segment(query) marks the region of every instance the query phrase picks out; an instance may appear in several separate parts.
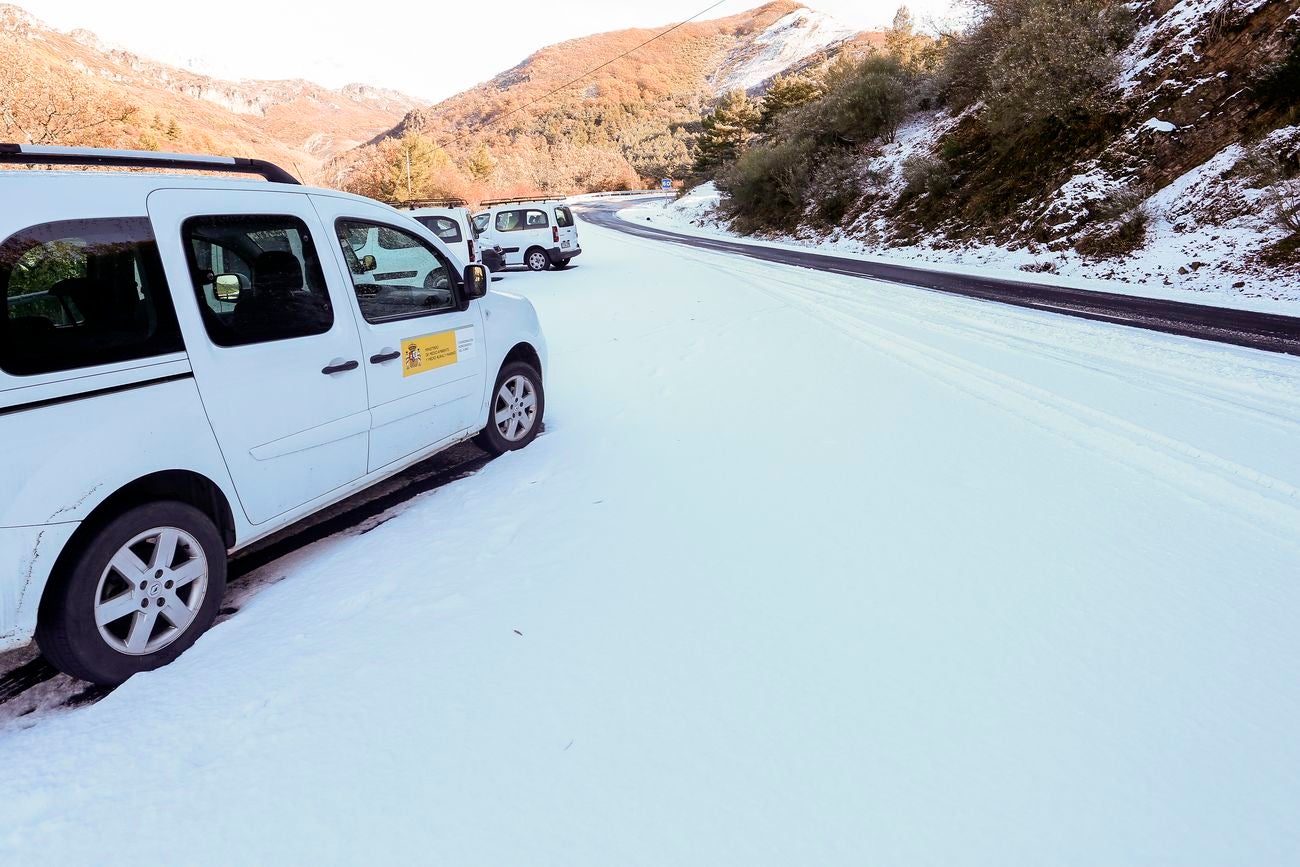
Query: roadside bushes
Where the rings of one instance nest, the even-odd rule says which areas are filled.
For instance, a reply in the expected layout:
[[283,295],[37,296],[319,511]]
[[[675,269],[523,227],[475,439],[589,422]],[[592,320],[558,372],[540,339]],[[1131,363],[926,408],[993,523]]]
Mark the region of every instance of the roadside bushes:
[[[858,183],[863,161],[875,148],[895,142],[901,125],[915,112],[945,104],[955,113],[975,109],[944,133],[933,155],[910,156],[901,167],[901,187],[875,192],[875,201],[894,196],[894,214],[904,223],[933,230],[949,219],[992,232],[1061,170],[1109,139],[1124,119],[1112,108],[1114,83],[1121,68],[1120,53],[1134,33],[1133,12],[1120,0],[974,0],[975,22],[964,34],[933,37],[916,34],[909,13],[901,8],[883,48],[857,57],[840,55],[815,79],[781,80],[764,101],[742,144],[715,164],[716,179],[740,228],[793,228],[803,217],[826,225],[844,219],[873,194]],[[1127,207],[1095,220],[1108,223],[1080,242],[1100,255],[1143,242],[1145,217]],[[735,113],[728,97],[716,117]]]
[[[750,231],[765,228],[791,229],[797,226],[810,202],[817,201],[812,217],[826,224],[837,223],[859,199],[855,178],[857,148],[875,139],[891,141],[912,106],[918,74],[891,55],[872,54],[856,60],[841,57],[831,65],[821,83],[820,95],[811,95],[806,82],[787,82],[765,101],[760,118],[766,118],[768,135],[746,149],[738,146],[739,155],[731,162],[724,161],[716,180],[740,229]],[[711,118],[735,116],[739,98],[728,98],[705,124],[717,128],[721,122]]]
[[866,143],[878,137],[887,142],[893,142],[899,126],[913,107],[911,98],[918,77],[905,67],[897,57],[872,54],[857,61],[841,57],[828,68],[824,81],[825,92],[821,97],[787,113],[780,130],[785,137],[810,139],[822,147],[849,147]]
[[901,173],[903,184],[902,197],[908,198],[927,193],[935,197],[943,196],[951,189],[953,181],[951,169],[945,161],[937,157],[924,154],[915,154],[905,159],[901,166]]
[[1075,249],[1082,255],[1093,258],[1112,258],[1127,255],[1141,248],[1145,242],[1150,214],[1144,206],[1138,206],[1127,212],[1116,222],[1082,236],[1075,242]]
[[753,231],[766,227],[792,229],[797,225],[806,205],[811,173],[811,157],[813,150],[807,141],[797,140],[750,148],[736,162],[725,169],[718,179],[718,187],[728,194],[728,206],[742,231]]
[[899,126],[909,110],[909,98],[913,77],[898,58],[891,55],[870,55],[857,64],[836,64],[827,73],[827,97],[816,103],[826,124],[842,143],[861,144],[879,136],[884,142],[893,142]]
[[1135,26],[1129,7],[1114,0],[974,0],[979,23],[947,51],[943,74],[950,103],[959,110],[983,100],[982,120],[996,137],[1008,144],[1016,139],[1020,131],[1048,124],[1069,125],[1079,116],[1095,116],[1108,110],[1106,92],[1120,71],[1119,51],[1131,40]]

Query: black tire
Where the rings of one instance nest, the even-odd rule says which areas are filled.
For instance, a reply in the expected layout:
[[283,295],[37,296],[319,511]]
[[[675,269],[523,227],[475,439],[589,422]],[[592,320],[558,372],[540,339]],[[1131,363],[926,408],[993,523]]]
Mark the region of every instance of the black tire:
[[525,252],[524,259],[524,264],[530,271],[539,272],[547,270],[552,266],[548,255],[545,250],[539,247],[534,247],[529,249]]
[[[503,365],[495,382],[491,395],[487,425],[473,440],[483,450],[496,455],[524,448],[534,440],[542,428],[545,408],[545,398],[541,375],[535,368],[525,362],[513,362]],[[535,399],[535,411],[531,424],[525,433],[517,439],[510,439],[495,420],[497,413],[501,411],[503,402],[500,394],[505,384],[517,376],[527,380]]]
[[[101,685],[118,685],[136,673],[156,669],[176,659],[210,627],[220,608],[227,572],[227,554],[220,533],[210,518],[192,506],[171,500],[136,506],[104,525],[75,549],[67,552],[46,590],[39,611],[36,640],[46,660],[65,673]],[[192,598],[198,584],[176,580],[174,589],[163,570],[155,570],[156,560],[144,558],[157,545],[146,538],[131,549],[154,575],[146,575],[145,587],[128,587],[121,572],[109,572],[109,562],[134,538],[157,528],[178,529],[196,543],[205,559],[206,584],[200,601]],[[154,624],[144,640],[170,640],[155,651],[132,654],[111,646],[96,623],[96,602],[107,596],[117,600],[123,593],[111,593],[111,584],[126,586],[134,599],[137,595],[147,611],[152,603],[153,621],[132,611],[105,625],[110,632],[121,627],[126,642],[136,622]],[[167,618],[167,600],[177,603],[195,605],[188,622],[182,630]],[[197,560],[197,556],[183,536],[168,567],[176,565],[178,576],[185,560]]]
[[566,268],[570,265],[570,258],[564,258],[554,263],[552,267],[557,270],[562,270]]

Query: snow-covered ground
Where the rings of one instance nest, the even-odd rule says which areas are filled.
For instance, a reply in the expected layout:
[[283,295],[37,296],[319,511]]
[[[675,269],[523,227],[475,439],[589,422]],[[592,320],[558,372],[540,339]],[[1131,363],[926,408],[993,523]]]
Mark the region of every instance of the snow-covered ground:
[[[742,240],[994,276],[1209,304],[1300,315],[1300,282],[1293,268],[1269,267],[1253,261],[1262,248],[1286,235],[1275,223],[1268,191],[1254,188],[1238,166],[1248,156],[1244,147],[1234,144],[1141,202],[1149,216],[1146,244],[1131,255],[1110,259],[1089,259],[1070,249],[1052,251],[1040,245],[1012,249],[981,243],[928,242],[900,245],[880,241],[889,235],[889,217],[871,213],[848,226],[821,231],[805,228],[795,235],[769,235]],[[627,219],[675,231],[716,237],[739,238],[718,209],[720,194],[712,182],[698,187],[676,202],[646,202],[622,215]],[[879,178],[895,195],[902,186],[900,174],[902,163],[913,154],[926,152],[952,118],[932,112],[919,116],[899,130],[898,138],[861,166],[864,172]],[[1094,166],[1064,183],[1043,209],[1066,232],[1088,208],[1122,190],[1130,179],[1115,179]],[[1144,134],[1163,135],[1163,122],[1153,118],[1144,127]],[[1294,127],[1271,133],[1268,140],[1300,135]],[[1290,196],[1300,196],[1300,187],[1291,184]]]
[[87,709],[25,717],[0,728],[0,864],[136,863],[145,851],[168,863],[403,863],[572,865],[871,864],[908,865],[1293,864],[1300,860],[1300,630],[1300,360],[676,247],[583,226],[584,257],[567,273],[512,274],[500,285],[536,301],[551,343],[547,432],[531,447],[415,500],[368,532],[326,539],[270,566],[279,576],[169,668],[138,677]]

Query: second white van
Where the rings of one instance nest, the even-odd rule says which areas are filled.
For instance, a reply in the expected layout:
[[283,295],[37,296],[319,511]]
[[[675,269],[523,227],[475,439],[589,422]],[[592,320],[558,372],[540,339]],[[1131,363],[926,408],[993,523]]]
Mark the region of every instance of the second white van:
[[506,266],[524,266],[533,271],[543,271],[550,268],[564,269],[581,251],[575,219],[569,207],[560,200],[516,200],[484,203],[489,209],[474,216],[474,222],[484,240],[501,248]]

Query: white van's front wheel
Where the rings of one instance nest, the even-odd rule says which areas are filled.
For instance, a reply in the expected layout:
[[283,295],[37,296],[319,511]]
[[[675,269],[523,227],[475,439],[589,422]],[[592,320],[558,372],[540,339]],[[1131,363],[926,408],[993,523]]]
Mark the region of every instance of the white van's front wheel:
[[533,441],[540,431],[544,415],[545,399],[540,373],[524,362],[512,362],[503,366],[496,380],[491,401],[487,426],[475,439],[476,443],[486,451],[496,454],[523,448]]
[[527,267],[532,271],[538,272],[547,270],[550,266],[550,261],[548,256],[544,250],[540,248],[531,248],[527,253],[525,260]]
[[44,656],[57,668],[76,677],[103,685],[117,685],[132,675],[167,664],[193,644],[215,619],[223,595],[226,575],[226,551],[217,528],[204,512],[181,502],[157,502],[130,509],[92,535],[50,587],[41,605],[36,638]]

